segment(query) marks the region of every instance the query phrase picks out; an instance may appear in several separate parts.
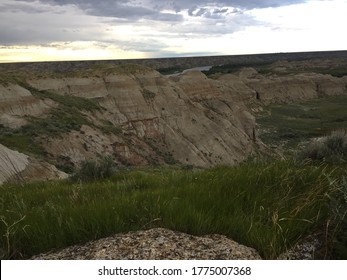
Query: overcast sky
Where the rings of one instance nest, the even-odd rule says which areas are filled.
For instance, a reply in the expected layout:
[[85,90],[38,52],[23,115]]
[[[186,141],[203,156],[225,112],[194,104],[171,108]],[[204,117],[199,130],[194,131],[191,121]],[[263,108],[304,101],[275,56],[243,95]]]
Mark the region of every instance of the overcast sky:
[[347,0],[286,0],[282,1],[268,0],[167,0],[160,1],[146,0],[0,0],[0,62],[17,61],[35,61],[139,58],[183,56],[221,55],[283,52],[330,50],[347,50],[346,28],[347,24]]

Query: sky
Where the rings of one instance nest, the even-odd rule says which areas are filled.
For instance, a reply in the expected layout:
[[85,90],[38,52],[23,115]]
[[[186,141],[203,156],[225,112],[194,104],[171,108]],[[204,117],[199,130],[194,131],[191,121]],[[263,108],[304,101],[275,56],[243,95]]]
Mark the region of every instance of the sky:
[[165,0],[159,1],[145,0],[0,0],[0,62],[119,59],[224,55],[288,52],[336,50],[347,50],[347,40],[345,27],[347,26],[347,0],[214,0]]

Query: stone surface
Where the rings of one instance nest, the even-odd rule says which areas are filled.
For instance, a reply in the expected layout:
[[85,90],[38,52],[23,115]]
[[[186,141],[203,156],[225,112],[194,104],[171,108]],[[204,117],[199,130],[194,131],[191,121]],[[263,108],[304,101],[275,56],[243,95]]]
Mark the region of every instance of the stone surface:
[[131,232],[123,234],[117,234],[113,236],[89,242],[83,245],[77,246],[71,246],[59,251],[35,256],[31,259],[52,260],[95,260],[99,259],[106,260],[186,260],[190,259],[201,260],[257,260],[262,259],[256,250],[242,245],[222,235],[195,236],[160,228],[143,231]]
[[294,246],[285,252],[279,255],[277,259],[280,260],[309,260],[322,259],[326,258],[327,252],[326,236],[321,233],[316,233],[306,237],[301,240]]

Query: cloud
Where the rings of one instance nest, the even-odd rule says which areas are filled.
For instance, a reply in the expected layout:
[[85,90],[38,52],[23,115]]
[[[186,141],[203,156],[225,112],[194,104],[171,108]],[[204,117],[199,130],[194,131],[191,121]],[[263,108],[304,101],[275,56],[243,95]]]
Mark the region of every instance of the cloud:
[[[187,10],[191,9],[195,7],[203,7],[211,5],[211,4],[222,7],[232,7],[239,8],[245,10],[260,8],[276,7],[302,3],[306,2],[306,0],[284,0],[280,1],[276,0],[264,0],[266,1],[260,0],[216,0],[212,1],[206,0],[176,0],[174,1],[161,1],[157,6],[161,8],[170,8],[178,12],[183,10]],[[146,1],[152,3],[159,2],[157,1]]]
[[[23,12],[38,13],[47,11],[36,8],[38,2],[47,6],[60,7],[75,7],[84,12],[84,14],[101,17],[107,17],[124,22],[132,22],[144,20],[150,20],[162,22],[182,22],[184,19],[184,12],[193,17],[203,17],[213,19],[220,19],[227,16],[231,13],[241,12],[252,9],[283,6],[302,3],[309,0],[285,0],[281,1],[273,0],[267,0],[263,1],[259,0],[195,0],[166,0],[162,1],[146,0],[54,0],[15,0],[13,4],[2,5],[5,10],[13,9]],[[36,5],[27,5],[32,3]]]
[[178,14],[164,12],[160,10],[156,9],[157,5],[147,5],[145,1],[138,2],[133,0],[97,0],[99,1],[91,0],[16,0],[16,2],[22,1],[29,2],[39,2],[56,6],[63,6],[72,5],[79,8],[81,10],[90,15],[102,17],[110,17],[124,20],[129,21],[136,21],[142,19],[147,19],[159,21],[168,21],[177,22],[182,20],[182,16]]
[[79,9],[73,6],[55,7],[49,5],[36,2],[30,3],[8,0],[1,0],[3,1],[0,5],[0,36],[2,45],[21,45],[44,44],[59,41],[84,41],[99,37],[102,41],[103,37],[103,32],[99,32],[106,27],[95,18],[84,15]]
[[[46,58],[51,53],[61,52],[60,58],[67,53],[71,58],[73,54],[87,54],[90,45],[90,58],[106,57],[115,53],[114,57],[126,56],[126,53],[140,57],[156,57],[195,54],[220,54],[232,53],[237,49],[239,53],[250,52],[250,49],[260,49],[260,41],[263,45],[262,53],[270,41],[276,41],[278,45],[276,51],[283,46],[286,32],[291,31],[286,47],[292,39],[294,44],[300,45],[294,36],[300,33],[301,38],[310,38],[313,30],[319,30],[316,36],[325,36],[338,26],[344,25],[338,22],[345,22],[344,15],[336,15],[346,10],[346,0],[267,0],[263,1],[257,0],[118,0],[0,0],[0,49],[18,53],[28,46],[38,52],[46,51]],[[281,40],[277,40],[278,34],[282,35]],[[329,17],[329,8],[333,15]],[[0,51],[1,61],[4,58]],[[12,49],[14,45],[20,47]]]
[[[17,1],[35,2],[39,1],[43,3],[59,6],[74,5],[88,14],[98,16],[130,20],[148,19],[162,21],[181,21],[182,17],[178,13],[184,10],[188,10],[192,16],[202,16],[207,12],[205,7],[213,5],[221,8],[220,11],[222,11],[228,7],[238,8],[244,10],[259,8],[275,7],[301,3],[306,2],[306,0],[285,0],[281,1],[273,0],[230,0],[232,1],[226,0],[172,0],[168,1],[140,0],[15,0]],[[175,14],[164,12],[166,10],[172,10]],[[193,9],[197,10],[196,13],[192,13]]]
[[[209,36],[234,32],[241,29],[242,25],[255,24],[251,17],[243,14],[234,8],[224,7],[216,5],[203,7],[194,6],[184,12],[177,13],[169,8],[177,7],[185,1],[164,2],[145,0],[139,2],[132,0],[125,1],[109,0],[94,1],[90,0],[14,0],[3,0],[0,4],[0,37],[2,45],[46,44],[51,42],[94,41],[121,43],[132,46],[134,41],[150,45],[149,49],[158,49],[158,43],[152,46],[153,42],[163,41],[167,38],[174,38],[178,36],[199,36],[203,34]],[[124,25],[133,27],[131,33]],[[201,3],[194,0],[188,3]]]

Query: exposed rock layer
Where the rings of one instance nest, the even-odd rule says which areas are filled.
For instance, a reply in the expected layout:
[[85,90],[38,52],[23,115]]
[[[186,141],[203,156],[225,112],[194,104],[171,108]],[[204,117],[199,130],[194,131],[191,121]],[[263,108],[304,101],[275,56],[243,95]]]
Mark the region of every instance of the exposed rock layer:
[[29,163],[28,156],[25,155],[16,151],[13,151],[0,144],[0,184],[1,184],[13,176],[15,176],[24,170],[25,170]]
[[[71,130],[63,135],[46,137],[39,135],[40,142],[50,159],[59,162],[62,158],[73,165],[78,165],[81,161],[101,155],[111,155],[118,164],[139,165],[169,163],[177,162],[204,167],[220,164],[234,164],[241,161],[253,152],[256,144],[255,132],[255,120],[246,107],[238,98],[241,93],[225,87],[221,90],[219,82],[209,79],[200,72],[189,72],[172,80],[153,70],[140,68],[126,73],[110,73],[102,75],[92,75],[88,77],[32,78],[26,80],[28,86],[24,88],[14,84],[2,85],[0,120],[2,125],[11,128],[19,128],[27,124],[31,117],[46,117],[54,109],[60,106],[51,99],[36,95],[30,92],[30,88],[40,91],[68,97],[73,96],[89,99],[103,108],[92,112],[82,111],[82,115],[89,121],[77,130]],[[101,129],[107,123],[119,132],[106,133]],[[11,105],[12,100],[17,100],[16,106],[21,103],[22,109],[14,110]]]
[[0,125],[10,129],[18,129],[38,119],[49,118],[55,113],[63,114],[61,99],[75,97],[90,101],[97,105],[99,109],[73,108],[78,116],[83,119],[82,124],[67,129],[59,135],[35,135],[33,140],[41,146],[45,153],[46,158],[58,166],[78,166],[82,161],[100,156],[110,155],[118,165],[141,165],[171,163],[178,163],[204,167],[222,164],[234,165],[240,162],[256,151],[262,144],[257,137],[256,124],[252,112],[270,103],[285,103],[306,100],[323,96],[346,94],[347,77],[337,78],[329,75],[313,74],[281,75],[261,75],[253,68],[245,68],[238,73],[222,75],[217,79],[210,79],[198,71],[191,71],[172,77],[164,76],[149,68],[132,65],[112,68],[88,70],[62,75],[29,75],[19,84],[12,82],[0,84]]

